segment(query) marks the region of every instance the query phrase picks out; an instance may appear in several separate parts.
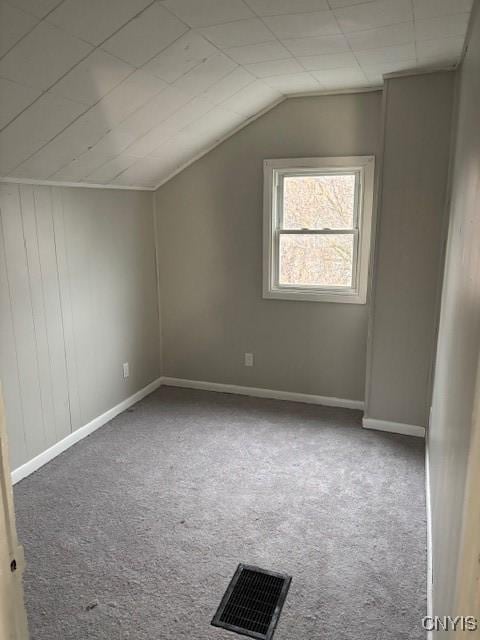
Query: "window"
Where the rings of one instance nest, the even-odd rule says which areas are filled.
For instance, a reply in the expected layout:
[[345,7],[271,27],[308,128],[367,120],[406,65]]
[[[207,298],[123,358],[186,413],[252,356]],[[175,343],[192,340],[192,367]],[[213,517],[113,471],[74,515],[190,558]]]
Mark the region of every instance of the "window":
[[373,194],[374,156],[264,160],[264,298],[291,299],[365,304],[366,300],[369,260]]

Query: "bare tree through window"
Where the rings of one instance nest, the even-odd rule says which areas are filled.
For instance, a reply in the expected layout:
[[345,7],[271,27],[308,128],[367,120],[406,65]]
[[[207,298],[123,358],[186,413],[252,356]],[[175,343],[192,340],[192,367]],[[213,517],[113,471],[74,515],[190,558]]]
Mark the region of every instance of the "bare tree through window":
[[[287,231],[297,230],[304,232],[297,234],[280,233],[279,248],[279,285],[351,287],[353,277],[356,174],[336,174],[327,175],[284,176],[283,185],[283,217],[280,228]],[[325,234],[307,233],[314,230],[330,230]],[[352,232],[334,234],[334,230]]]

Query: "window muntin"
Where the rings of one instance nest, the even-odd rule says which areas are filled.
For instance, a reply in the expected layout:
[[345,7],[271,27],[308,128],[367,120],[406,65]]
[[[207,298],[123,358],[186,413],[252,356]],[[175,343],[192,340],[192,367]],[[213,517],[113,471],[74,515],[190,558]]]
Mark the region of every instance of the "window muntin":
[[373,194],[373,157],[369,157],[345,158],[280,160],[265,161],[265,226],[264,297],[365,303],[369,256],[371,214]]

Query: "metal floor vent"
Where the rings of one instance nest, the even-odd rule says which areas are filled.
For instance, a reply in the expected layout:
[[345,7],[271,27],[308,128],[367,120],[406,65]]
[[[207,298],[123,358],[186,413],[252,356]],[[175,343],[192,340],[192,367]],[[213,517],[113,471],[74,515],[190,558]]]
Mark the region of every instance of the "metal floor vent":
[[270,640],[273,636],[291,581],[291,577],[287,575],[264,570],[254,566],[239,564],[237,569],[225,593],[211,624],[240,634],[261,640]]

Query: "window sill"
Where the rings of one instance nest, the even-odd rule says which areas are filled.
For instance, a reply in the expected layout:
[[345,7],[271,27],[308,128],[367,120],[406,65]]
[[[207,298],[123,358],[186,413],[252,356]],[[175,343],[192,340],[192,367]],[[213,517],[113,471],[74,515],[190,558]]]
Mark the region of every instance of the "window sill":
[[263,299],[271,299],[295,301],[325,302],[329,303],[366,304],[366,295],[363,295],[357,291],[345,292],[335,292],[311,291],[291,289],[272,289],[263,291]]

